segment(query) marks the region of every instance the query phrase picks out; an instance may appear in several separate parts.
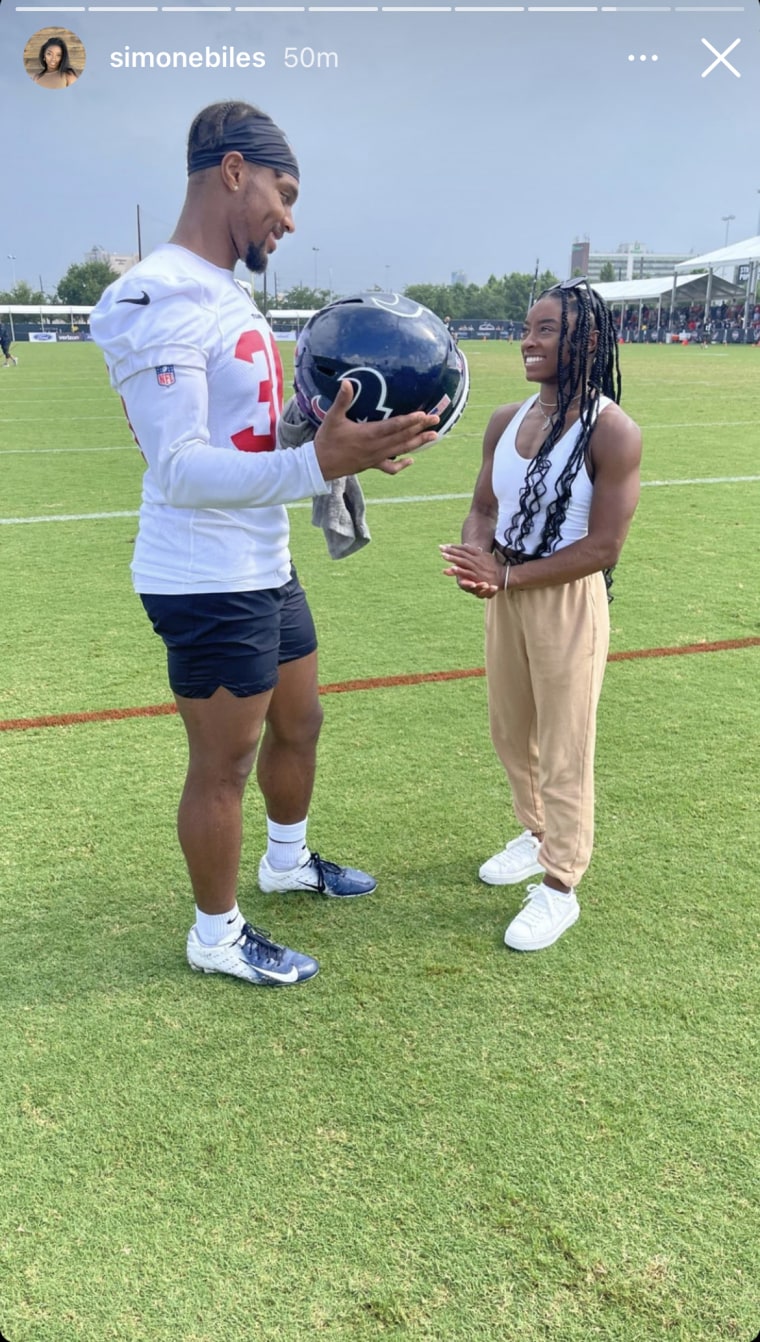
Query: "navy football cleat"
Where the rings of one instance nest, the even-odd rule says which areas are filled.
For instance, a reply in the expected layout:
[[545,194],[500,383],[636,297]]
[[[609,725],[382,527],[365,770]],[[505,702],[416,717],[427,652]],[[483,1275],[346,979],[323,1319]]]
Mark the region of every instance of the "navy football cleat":
[[263,930],[246,923],[235,938],[209,947],[200,941],[195,927],[191,928],[187,942],[187,959],[192,969],[208,973],[223,973],[238,977],[261,986],[285,986],[308,980],[317,974],[319,966],[315,959],[271,941]]
[[362,871],[323,860],[319,853],[308,853],[304,861],[294,868],[282,871],[272,868],[265,855],[260,862],[258,877],[260,887],[265,893],[282,892],[310,892],[332,897],[350,898],[371,893],[376,889],[377,883],[374,877]]

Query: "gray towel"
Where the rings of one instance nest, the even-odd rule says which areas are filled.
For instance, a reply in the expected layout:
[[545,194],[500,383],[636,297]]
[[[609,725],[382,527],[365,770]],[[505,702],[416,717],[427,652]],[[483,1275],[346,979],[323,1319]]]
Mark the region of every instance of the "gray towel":
[[[312,501],[312,525],[323,529],[330,557],[337,560],[346,557],[366,546],[372,538],[366,522],[364,496],[359,482],[354,475],[329,481],[329,493],[315,496]],[[285,405],[278,425],[277,444],[279,449],[298,447],[314,438],[315,429],[299,409],[294,396]]]

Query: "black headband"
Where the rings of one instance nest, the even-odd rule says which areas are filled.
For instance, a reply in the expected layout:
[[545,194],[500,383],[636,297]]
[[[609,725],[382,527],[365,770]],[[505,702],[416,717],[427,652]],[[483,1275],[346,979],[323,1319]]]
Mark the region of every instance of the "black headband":
[[220,164],[225,155],[233,151],[239,152],[245,161],[268,167],[280,173],[286,173],[299,181],[300,177],[297,161],[283,133],[270,118],[263,114],[249,116],[225,131],[223,143],[214,147],[188,149],[188,175]]

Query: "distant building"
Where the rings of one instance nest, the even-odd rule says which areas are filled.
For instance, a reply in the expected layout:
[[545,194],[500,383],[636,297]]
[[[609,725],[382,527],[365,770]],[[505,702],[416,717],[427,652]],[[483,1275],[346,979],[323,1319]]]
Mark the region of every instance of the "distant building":
[[689,259],[694,253],[659,254],[650,251],[639,242],[621,243],[614,252],[592,252],[589,238],[573,242],[571,254],[571,274],[578,273],[586,275],[592,280],[599,280],[603,266],[611,264],[614,272],[614,281],[667,276],[672,276],[675,264]]
[[580,274],[585,276],[589,275],[589,265],[590,245],[589,238],[582,240],[576,240],[572,246],[570,268],[570,275]]
[[458,285],[467,286],[467,277],[465,272],[461,270],[456,270],[451,273],[451,285]]
[[101,261],[107,263],[118,275],[122,275],[138,262],[139,258],[137,254],[119,254],[111,253],[98,246],[94,246],[85,255],[85,262]]
[[138,254],[122,255],[108,253],[108,259],[112,269],[116,271],[119,275],[123,274],[139,261]]

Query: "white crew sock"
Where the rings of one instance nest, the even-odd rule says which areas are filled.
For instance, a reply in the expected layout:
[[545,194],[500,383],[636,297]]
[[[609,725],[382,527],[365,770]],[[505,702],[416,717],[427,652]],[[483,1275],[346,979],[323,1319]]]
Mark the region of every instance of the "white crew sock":
[[196,928],[199,939],[204,945],[210,946],[217,945],[224,941],[232,940],[241,931],[244,920],[236,902],[233,909],[219,915],[209,915],[203,912],[196,906]]
[[536,888],[545,890],[549,895],[557,897],[561,899],[570,899],[575,896],[575,889],[574,887],[567,891],[561,891],[547,885],[545,881],[542,881]]
[[308,851],[305,843],[308,817],[296,824],[286,825],[279,824],[267,817],[267,825],[268,845],[266,855],[267,861],[273,869],[282,871],[291,870],[304,860]]

